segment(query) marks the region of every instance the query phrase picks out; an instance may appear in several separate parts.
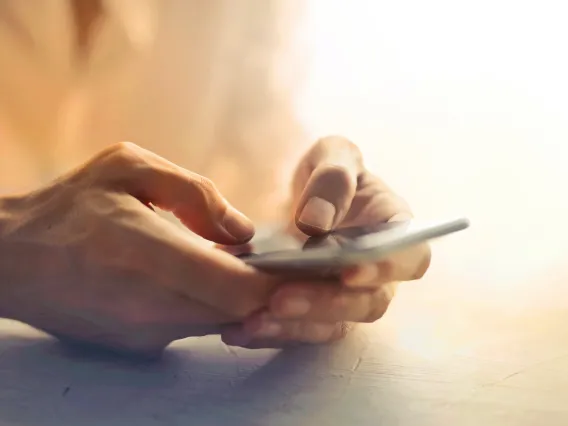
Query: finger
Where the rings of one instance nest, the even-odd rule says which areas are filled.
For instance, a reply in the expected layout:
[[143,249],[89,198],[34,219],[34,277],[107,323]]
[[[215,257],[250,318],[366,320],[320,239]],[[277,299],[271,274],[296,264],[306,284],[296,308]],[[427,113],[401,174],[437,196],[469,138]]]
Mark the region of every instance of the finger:
[[219,244],[215,245],[215,248],[238,257],[244,255],[251,254],[253,251],[253,245],[250,243],[244,243],[246,244],[232,245],[225,245]]
[[[234,256],[212,248],[192,250],[176,255],[178,250],[174,249],[169,252],[165,251],[161,264],[160,269],[169,273],[170,280],[169,284],[184,294],[226,315],[226,322],[240,321],[265,306],[277,281],[274,277],[264,274],[249,266]],[[167,247],[172,247],[170,242]]]
[[150,282],[170,289],[194,302],[199,302],[225,315],[225,322],[242,319],[266,305],[268,299],[278,278],[263,273],[247,265],[239,259],[232,255],[212,247],[205,247],[200,243],[190,238],[174,224],[162,218],[143,207],[128,210],[128,203],[135,204],[136,200],[124,194],[110,194],[120,202],[120,198],[126,198],[125,213],[109,223],[110,232],[97,234],[93,243],[100,249],[95,252],[89,252],[88,256],[99,256],[92,262],[127,270],[139,274]]
[[222,341],[228,345],[244,347],[251,349],[264,348],[280,348],[292,346],[304,343],[318,344],[330,342],[343,338],[347,333],[350,328],[348,323],[339,322],[335,323],[292,321],[286,321],[262,320],[263,317],[270,318],[265,312],[250,318],[243,325],[233,325],[224,329],[221,334]]
[[431,250],[429,244],[423,243],[393,254],[387,258],[376,263],[363,264],[345,270],[342,274],[342,278],[344,285],[351,288],[364,289],[364,288],[371,289],[386,283],[393,282],[411,281],[421,279],[429,267],[431,260]]
[[166,160],[151,152],[130,143],[122,143],[113,146],[99,155],[95,162],[102,163],[102,170],[97,178],[111,185],[115,189],[124,191],[145,203],[150,203],[173,213],[191,230],[209,240],[224,244],[244,243],[254,236],[254,227],[251,221],[227,202],[212,182],[205,178],[182,168]]
[[297,205],[295,218],[297,226],[308,235],[316,235],[330,231],[344,218],[349,209],[357,188],[357,179],[363,168],[361,155],[357,147],[346,139],[338,137],[330,137],[321,140],[308,154],[304,160],[308,166],[308,177]]
[[392,191],[383,181],[369,173],[365,173],[359,177],[357,189],[357,193],[350,206],[349,211],[341,223],[342,227],[358,226],[365,223],[369,224],[396,221],[404,221],[412,219],[413,215],[406,201]]
[[297,319],[321,322],[349,321],[358,322],[374,322],[384,315],[394,295],[394,288],[389,284],[385,284],[372,291],[358,291],[346,290],[339,286],[327,286],[308,284],[299,285],[298,284],[282,285],[271,298],[269,305],[269,310],[272,316],[277,319]]
[[[339,338],[340,323],[333,323],[306,321],[297,320],[293,321],[284,321],[278,322],[274,320],[263,321],[257,331],[252,334],[251,343],[259,343],[263,342],[265,345],[267,341],[278,342],[317,343],[324,343]],[[279,329],[279,333],[274,333],[275,329]],[[278,328],[274,328],[276,324]]]
[[282,348],[304,344],[321,344],[330,343],[345,337],[344,329],[342,323],[326,323],[304,322],[296,321],[283,324],[282,332],[279,336],[273,337],[262,337],[262,332],[260,337],[253,336],[246,347],[251,349],[270,348]]

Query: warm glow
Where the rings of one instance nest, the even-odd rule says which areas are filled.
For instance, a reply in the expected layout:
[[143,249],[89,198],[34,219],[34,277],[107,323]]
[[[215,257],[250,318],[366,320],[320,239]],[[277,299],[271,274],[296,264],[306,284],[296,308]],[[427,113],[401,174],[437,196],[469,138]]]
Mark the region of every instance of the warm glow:
[[568,198],[564,187],[568,179],[568,63],[566,52],[568,27],[565,23],[568,7],[561,1],[482,0],[475,2],[458,2],[446,0],[420,1],[312,0],[305,33],[315,50],[309,81],[299,108],[313,134],[339,132],[350,136],[363,147],[369,166],[386,179],[411,202],[419,216],[442,217],[460,213],[471,217],[473,227],[466,234],[439,242],[432,271],[424,283],[407,292],[422,297],[449,299],[459,297],[496,304],[511,310],[538,305],[566,304],[568,274],[562,275],[568,254]]

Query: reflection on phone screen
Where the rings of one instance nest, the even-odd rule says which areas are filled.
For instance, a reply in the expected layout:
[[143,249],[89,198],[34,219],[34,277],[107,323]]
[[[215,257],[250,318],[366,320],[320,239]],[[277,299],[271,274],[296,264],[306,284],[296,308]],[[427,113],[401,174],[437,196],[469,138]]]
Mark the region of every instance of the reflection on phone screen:
[[392,222],[388,223],[383,222],[372,225],[342,228],[335,230],[324,236],[318,237],[311,237],[306,240],[303,246],[304,250],[308,249],[333,246],[342,247],[347,247],[355,243],[358,238],[371,234],[373,234],[392,229],[401,225],[401,223]]
[[377,224],[362,226],[342,228],[333,231],[328,234],[321,236],[307,237],[302,241],[299,240],[286,234],[276,234],[269,238],[254,243],[242,248],[242,250],[236,250],[236,256],[240,258],[249,258],[259,254],[272,253],[293,250],[307,250],[325,247],[346,247],[355,244],[358,238],[371,234],[382,232],[406,224],[393,222],[387,223],[383,222]]

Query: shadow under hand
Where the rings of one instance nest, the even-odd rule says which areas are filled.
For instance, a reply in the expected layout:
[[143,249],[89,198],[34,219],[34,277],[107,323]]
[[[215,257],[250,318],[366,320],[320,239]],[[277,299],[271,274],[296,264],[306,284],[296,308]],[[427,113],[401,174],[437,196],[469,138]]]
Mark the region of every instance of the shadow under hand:
[[328,404],[337,403],[366,344],[364,336],[355,332],[342,342],[327,346],[306,346],[282,351],[233,349],[223,345],[217,337],[191,339],[173,344],[159,360],[151,362],[114,356],[97,351],[70,349],[51,338],[40,334],[24,337],[13,335],[0,336],[0,424],[42,426],[74,424],[89,425],[113,425],[136,424],[140,426],[155,424],[191,424],[208,425],[228,424],[239,426],[290,424],[308,424]]
[[0,424],[39,425],[85,424],[107,424],[107,420],[112,420],[123,408],[131,406],[142,392],[159,392],[170,387],[181,365],[173,354],[166,354],[159,362],[113,355],[107,352],[71,348],[48,336],[37,334],[25,337],[11,336],[0,336]]
[[301,346],[282,350],[266,364],[252,372],[234,386],[233,390],[224,400],[212,399],[207,400],[198,418],[204,420],[206,425],[229,424],[233,426],[278,425],[308,425],[317,424],[317,417],[331,405],[341,404],[341,399],[347,388],[351,377],[368,343],[366,336],[360,330],[356,330],[345,339],[339,342],[327,345]]

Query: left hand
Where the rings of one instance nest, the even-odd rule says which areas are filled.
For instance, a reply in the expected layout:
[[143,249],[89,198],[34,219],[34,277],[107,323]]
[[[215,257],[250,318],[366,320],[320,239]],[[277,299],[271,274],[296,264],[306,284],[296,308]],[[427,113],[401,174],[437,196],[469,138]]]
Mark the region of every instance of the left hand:
[[[243,323],[227,329],[222,336],[227,344],[250,347],[281,347],[291,343],[323,343],[343,337],[354,322],[373,322],[384,316],[398,282],[420,279],[429,267],[431,253],[428,244],[421,244],[374,263],[361,265],[343,271],[340,282],[323,284],[317,282],[282,284],[273,294],[267,309],[254,314]],[[413,217],[407,204],[378,178],[365,169],[360,150],[351,142],[341,137],[329,137],[321,140],[312,147],[300,162],[293,179],[292,200],[294,222],[298,229],[308,235],[324,234],[334,229],[383,222],[407,220]]]

